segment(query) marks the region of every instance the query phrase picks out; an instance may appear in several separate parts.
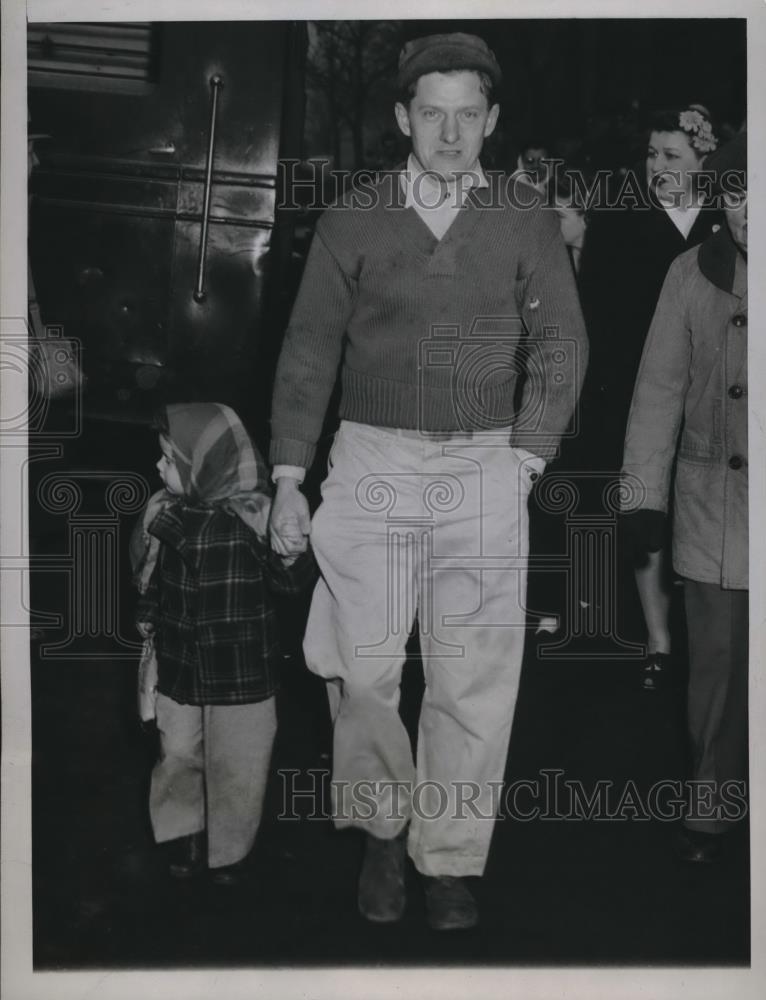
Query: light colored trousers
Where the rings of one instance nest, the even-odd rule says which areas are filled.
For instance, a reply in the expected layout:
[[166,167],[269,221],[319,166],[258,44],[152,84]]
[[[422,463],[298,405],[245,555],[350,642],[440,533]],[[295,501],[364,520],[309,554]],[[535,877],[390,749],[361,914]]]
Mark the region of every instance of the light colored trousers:
[[161,739],[160,757],[152,772],[150,791],[150,815],[155,838],[158,843],[207,830],[209,867],[216,868],[233,864],[245,858],[252,847],[260,822],[272,750],[277,724],[274,698],[246,705],[203,706],[180,704],[161,694],[157,698],[156,717]]
[[[531,483],[531,465],[508,445],[508,431],[440,439],[343,421],[334,442],[322,502],[312,522],[311,541],[322,573],[313,596],[304,646],[308,668],[327,679],[334,729],[333,791],[336,826],[355,825],[380,838],[393,838],[409,820],[408,850],[418,870],[425,875],[480,875],[484,870],[501,789],[523,655],[528,534],[527,499]],[[426,687],[419,722],[417,761],[413,764],[410,741],[397,709],[406,642],[417,614]]]

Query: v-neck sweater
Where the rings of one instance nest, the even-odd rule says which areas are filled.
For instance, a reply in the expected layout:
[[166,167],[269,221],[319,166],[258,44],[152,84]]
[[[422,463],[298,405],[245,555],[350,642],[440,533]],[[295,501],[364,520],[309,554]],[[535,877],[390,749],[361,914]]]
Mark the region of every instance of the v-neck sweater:
[[378,426],[429,431],[468,431],[513,426],[510,444],[551,459],[574,410],[587,358],[587,341],[571,267],[554,212],[542,210],[535,191],[494,173],[489,187],[472,190],[447,233],[437,240],[413,208],[406,208],[398,174],[390,173],[377,185],[350,194],[320,217],[277,367],[272,414],[271,463],[308,467],[312,462],[339,364],[341,368],[340,418]]

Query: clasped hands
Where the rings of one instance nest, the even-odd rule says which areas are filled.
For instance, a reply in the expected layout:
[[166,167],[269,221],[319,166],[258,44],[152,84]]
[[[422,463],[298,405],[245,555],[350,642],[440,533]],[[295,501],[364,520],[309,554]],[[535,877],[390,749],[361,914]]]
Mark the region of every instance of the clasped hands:
[[310,528],[310,513],[307,499],[301,491],[297,480],[289,477],[281,477],[277,482],[277,487],[270,514],[269,529],[271,546],[278,555],[293,559],[307,550]]

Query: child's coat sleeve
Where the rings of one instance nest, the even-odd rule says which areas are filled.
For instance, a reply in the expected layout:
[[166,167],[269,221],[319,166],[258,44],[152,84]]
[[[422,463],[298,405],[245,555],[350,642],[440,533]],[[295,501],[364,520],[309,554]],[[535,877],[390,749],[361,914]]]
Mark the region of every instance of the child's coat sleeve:
[[313,583],[318,575],[317,565],[312,552],[310,548],[299,556],[292,564],[286,565],[282,557],[273,552],[268,546],[256,541],[254,547],[262,566],[266,585],[272,591],[279,594],[290,595],[297,594]]

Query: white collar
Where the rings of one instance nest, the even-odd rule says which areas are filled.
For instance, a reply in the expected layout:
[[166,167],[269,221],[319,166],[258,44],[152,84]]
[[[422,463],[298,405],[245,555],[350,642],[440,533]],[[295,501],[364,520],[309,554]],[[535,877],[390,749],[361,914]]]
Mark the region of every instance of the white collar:
[[700,211],[700,205],[684,208],[679,206],[663,205],[663,209],[682,235],[687,238]]
[[406,166],[401,175],[403,188],[405,195],[405,207],[417,207],[423,209],[439,208],[448,203],[452,207],[457,208],[461,207],[466,196],[472,187],[481,188],[488,187],[489,183],[479,161],[471,171],[467,171],[451,182],[445,183],[433,171],[425,170],[414,155],[410,153]]

